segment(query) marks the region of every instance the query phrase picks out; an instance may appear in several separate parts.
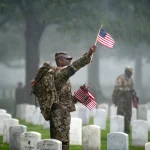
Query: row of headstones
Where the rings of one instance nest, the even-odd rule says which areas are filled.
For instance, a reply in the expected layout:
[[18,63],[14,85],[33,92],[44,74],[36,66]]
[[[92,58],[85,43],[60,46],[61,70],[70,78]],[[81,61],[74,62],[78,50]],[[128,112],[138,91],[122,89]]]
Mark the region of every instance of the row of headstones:
[[[132,108],[132,115],[133,117],[134,115],[133,120],[139,119],[137,120],[149,120],[150,118],[150,110],[149,112],[150,108],[150,103],[146,103],[148,104],[140,104],[138,108],[139,109]],[[117,110],[117,106],[116,108],[113,104],[111,107],[110,105],[110,116],[116,115]]]
[[[148,141],[148,122],[143,120],[135,120],[131,122],[132,130],[132,144],[135,146],[144,146]],[[71,143],[74,145],[81,145],[82,141],[82,120],[78,118],[71,118],[71,122],[70,135]],[[117,132],[119,132],[123,133],[124,131],[124,117],[119,115],[114,116],[110,117],[110,133]],[[100,126],[99,128],[101,129]],[[97,136],[96,138],[98,138]]]
[[28,149],[37,150],[42,150],[40,149],[49,150],[62,150],[62,142],[54,139],[46,139],[42,140],[41,138],[41,134],[37,132],[27,132],[27,127],[22,125],[17,125],[19,126],[11,126],[9,129],[9,137],[10,143],[9,141],[10,150],[30,150]]
[[[132,122],[132,137],[133,145],[136,146],[144,146],[148,141],[148,123],[145,121],[141,120],[137,120]],[[70,138],[70,144],[75,145],[81,145],[82,143],[82,120],[78,118],[72,118],[71,121]],[[110,125],[110,132],[124,132],[124,117],[122,116],[114,116],[111,118]],[[4,121],[5,127],[4,125],[3,138],[3,143],[9,143],[9,128],[14,125],[19,125],[19,120],[15,119],[5,119]],[[98,135],[96,133],[93,138],[97,138],[100,136],[96,137],[94,137]],[[5,114],[1,115],[2,116]],[[90,132],[89,135],[91,134]],[[100,127],[99,128],[100,130]],[[83,136],[84,138],[84,135]]]
[[[136,146],[144,146],[148,141],[148,125],[146,121],[141,120],[137,120],[132,123],[132,144]],[[78,118],[72,118],[71,125],[71,134],[70,132],[71,143],[75,145],[80,145],[84,143],[84,139],[89,138],[87,137],[89,136],[84,136],[84,132],[83,133],[83,141],[81,141],[82,137],[82,120]],[[123,132],[124,128],[123,129],[124,124],[124,120],[123,116],[113,116],[111,119],[111,132]],[[10,136],[8,135],[12,133],[10,132],[9,134],[9,128],[13,125],[18,125],[19,123],[20,122],[16,119],[7,119],[5,118],[4,120],[5,124],[4,133],[3,142],[8,142],[9,144],[9,137],[13,137],[12,135]],[[95,135],[91,138],[94,139],[95,139],[99,138],[100,134],[92,134]],[[5,116],[10,117],[9,114],[1,114],[1,116]],[[88,133],[88,130],[87,132],[87,134],[91,136],[91,133]],[[94,126],[99,128],[99,132],[100,130],[100,128],[98,126]],[[17,129],[17,131],[21,131],[21,129]],[[94,145],[96,144],[94,141]],[[89,132],[90,130],[88,128]],[[16,131],[14,130],[13,130],[11,131]],[[89,141],[91,141],[90,138]],[[79,132],[76,131],[78,130]],[[14,137],[13,139],[15,139]],[[13,141],[12,143],[14,143]],[[85,134],[86,135],[86,132]],[[16,137],[16,134],[15,135]],[[84,138],[85,137],[87,138]]]
[[[24,104],[18,104],[16,108],[17,112],[17,116],[16,117],[20,119],[25,120],[27,122],[31,123],[35,125],[43,125],[44,123],[44,128],[49,128],[49,122],[45,121],[42,115],[41,114],[40,109],[38,106],[37,109],[34,105]],[[79,106],[78,108],[77,106],[77,111],[71,113],[71,117],[81,118],[84,125],[88,124],[90,119],[90,117],[95,117],[95,123],[97,119],[100,115],[102,116],[100,121],[102,122],[100,123],[99,123],[102,128],[105,129],[106,127],[107,112],[106,110],[97,111],[97,109],[92,109],[94,110],[90,111],[85,107]]]
[[[71,113],[71,117],[79,118],[83,119],[82,120],[83,125],[87,125],[89,123],[90,117],[94,117],[94,125],[96,125],[100,126],[102,130],[105,130],[106,128],[106,123],[108,115],[108,108],[109,110],[108,104],[102,104],[98,106],[98,109],[92,109],[92,111],[89,111],[85,106],[81,105],[76,105],[76,111]],[[37,109],[34,105],[24,104],[19,104],[21,105],[17,105],[17,118],[22,119],[35,125],[44,125],[44,128],[49,128],[49,122],[44,120],[43,116],[41,114],[40,109],[38,106]],[[142,116],[147,116],[148,119],[146,119],[148,121],[149,129],[150,131],[150,110],[146,111],[145,111],[147,107],[146,106],[148,105],[140,105],[137,114],[137,109],[133,108],[132,109],[132,121],[139,119],[140,120],[145,120],[145,118]],[[117,111],[117,107],[113,106],[110,106],[110,116],[115,116]],[[146,114],[144,113],[142,112],[146,112]],[[138,113],[138,117],[137,115]]]
[[[12,118],[11,114],[9,114],[5,111],[7,110],[4,110],[0,109],[0,136],[3,136],[3,142],[5,143],[9,143],[9,136],[8,131],[10,126],[13,125],[17,125],[19,124],[19,120],[15,119]],[[82,141],[82,120],[78,118],[73,118],[71,119],[70,134],[70,144],[74,145],[73,144],[81,145]]]
[[[26,150],[30,149],[35,150],[47,149],[62,150],[62,144],[60,141],[52,139],[47,139],[41,140],[41,134],[37,132],[26,132],[27,130],[26,126],[19,125],[17,126],[11,126],[9,129],[9,130],[10,150]],[[83,133],[82,150],[92,150],[90,149],[96,150],[100,150],[101,148],[101,131],[99,127],[94,125],[88,125],[83,127]],[[129,142],[128,136],[126,133],[118,132],[113,132],[108,134],[107,135],[107,150],[127,150],[129,149],[129,145],[128,140]],[[133,147],[134,146],[143,146],[143,143],[138,141],[138,145],[136,139],[132,140],[132,142]],[[145,150],[148,150],[150,147],[150,143],[147,143],[147,141],[144,145],[145,146]]]
[[[80,106],[79,106],[75,112],[71,113],[71,117],[81,118],[84,125],[87,125],[89,123],[90,117],[94,117],[94,125],[96,125],[100,126],[102,130],[104,130],[106,129],[106,125],[107,115],[108,111],[103,108],[105,107],[99,107],[104,109],[94,109],[91,111],[90,112],[87,108]],[[19,104],[21,105],[17,105],[17,118],[25,120],[27,122],[29,122],[36,125],[44,125],[44,128],[49,128],[49,122],[45,121],[43,117],[40,112],[40,108],[38,106],[37,109],[34,105],[24,104]]]
[[[148,129],[150,132],[150,104],[140,104],[138,109],[134,108],[132,108],[132,117],[131,119],[132,121],[137,120],[144,120],[148,122]],[[116,115],[117,109],[117,107],[113,106],[110,107],[111,116],[112,116]]]
[[23,104],[18,104],[16,107],[16,117],[20,119],[24,120],[29,123],[31,123],[35,125],[44,125],[44,128],[49,128],[49,122],[45,121],[42,115],[39,107],[35,107],[35,105]]

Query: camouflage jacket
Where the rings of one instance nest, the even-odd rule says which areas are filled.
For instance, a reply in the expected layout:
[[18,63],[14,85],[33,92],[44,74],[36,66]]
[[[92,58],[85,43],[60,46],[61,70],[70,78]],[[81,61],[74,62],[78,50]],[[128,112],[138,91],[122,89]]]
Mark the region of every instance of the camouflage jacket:
[[58,105],[63,109],[65,109],[69,111],[70,112],[75,111],[75,104],[74,106],[75,101],[72,95],[71,88],[71,84],[69,78],[74,75],[77,71],[86,65],[90,63],[91,58],[89,56],[85,55],[84,56],[80,58],[75,61],[70,65],[63,68],[57,68],[54,76],[55,78],[55,84],[57,92],[59,99],[59,103]]
[[113,103],[117,105],[118,102],[121,97],[131,96],[132,94],[132,90],[134,89],[133,82],[132,78],[128,78],[123,74],[124,75],[120,75],[116,80],[116,82],[112,97],[112,99]]

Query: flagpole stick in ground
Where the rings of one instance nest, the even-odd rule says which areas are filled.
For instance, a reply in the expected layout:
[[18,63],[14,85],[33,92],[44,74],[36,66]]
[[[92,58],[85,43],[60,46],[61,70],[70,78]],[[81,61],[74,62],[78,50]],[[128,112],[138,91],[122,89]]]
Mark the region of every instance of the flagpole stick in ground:
[[[96,47],[97,42],[97,38],[101,29],[103,25],[102,24],[99,30],[96,38],[94,46],[95,45]],[[92,53],[91,58],[90,65],[92,62],[93,54]]]

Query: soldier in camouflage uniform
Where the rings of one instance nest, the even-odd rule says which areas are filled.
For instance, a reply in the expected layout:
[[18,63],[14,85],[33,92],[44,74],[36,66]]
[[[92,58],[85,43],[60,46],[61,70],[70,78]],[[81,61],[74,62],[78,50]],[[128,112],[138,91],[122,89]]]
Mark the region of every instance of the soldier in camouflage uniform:
[[57,104],[53,104],[51,109],[50,120],[50,130],[51,138],[54,139],[60,140],[62,143],[62,150],[69,150],[69,137],[70,123],[71,119],[70,112],[76,111],[74,103],[76,103],[77,102],[72,95],[71,89],[71,85],[69,79],[72,76],[81,68],[90,63],[91,59],[91,55],[95,52],[96,48],[96,46],[92,46],[89,50],[89,52],[79,59],[75,61],[71,64],[72,57],[67,54],[68,53],[63,52],[59,52],[55,54],[55,58],[57,66],[54,76],[55,78],[55,84],[57,92],[59,99],[59,103]]
[[112,99],[113,103],[118,107],[117,110],[117,115],[121,115],[124,116],[124,121],[125,125],[124,132],[128,134],[130,133],[130,124],[132,112],[132,92],[134,91],[133,86],[133,82],[131,77],[133,72],[132,69],[133,68],[127,67],[125,68],[125,72],[124,74],[119,76],[116,80],[116,84],[113,92]]

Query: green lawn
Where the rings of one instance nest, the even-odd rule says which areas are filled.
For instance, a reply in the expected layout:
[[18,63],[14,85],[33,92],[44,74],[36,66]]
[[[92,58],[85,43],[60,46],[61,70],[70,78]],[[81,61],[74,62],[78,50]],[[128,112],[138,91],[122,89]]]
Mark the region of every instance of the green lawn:
[[[26,125],[29,132],[30,131],[35,131],[41,133],[42,137],[42,139],[46,139],[50,137],[49,130],[50,129],[43,129],[43,127],[39,125],[33,125],[29,123],[23,122],[25,121],[20,120],[20,124]],[[107,129],[105,131],[101,131],[101,150],[107,150],[107,135],[109,132],[109,121],[107,121]],[[0,137],[0,150],[9,150],[9,145],[7,144],[3,144],[2,141],[2,137]],[[131,135],[129,135],[129,141],[130,147],[129,145],[129,150],[145,150],[145,149],[143,146],[142,148],[134,147],[131,146]],[[71,150],[82,150],[82,147],[80,146],[72,146],[71,144],[70,149]],[[89,123],[89,124],[93,124],[93,119],[91,119]],[[149,142],[150,140],[150,132],[149,134]]]

